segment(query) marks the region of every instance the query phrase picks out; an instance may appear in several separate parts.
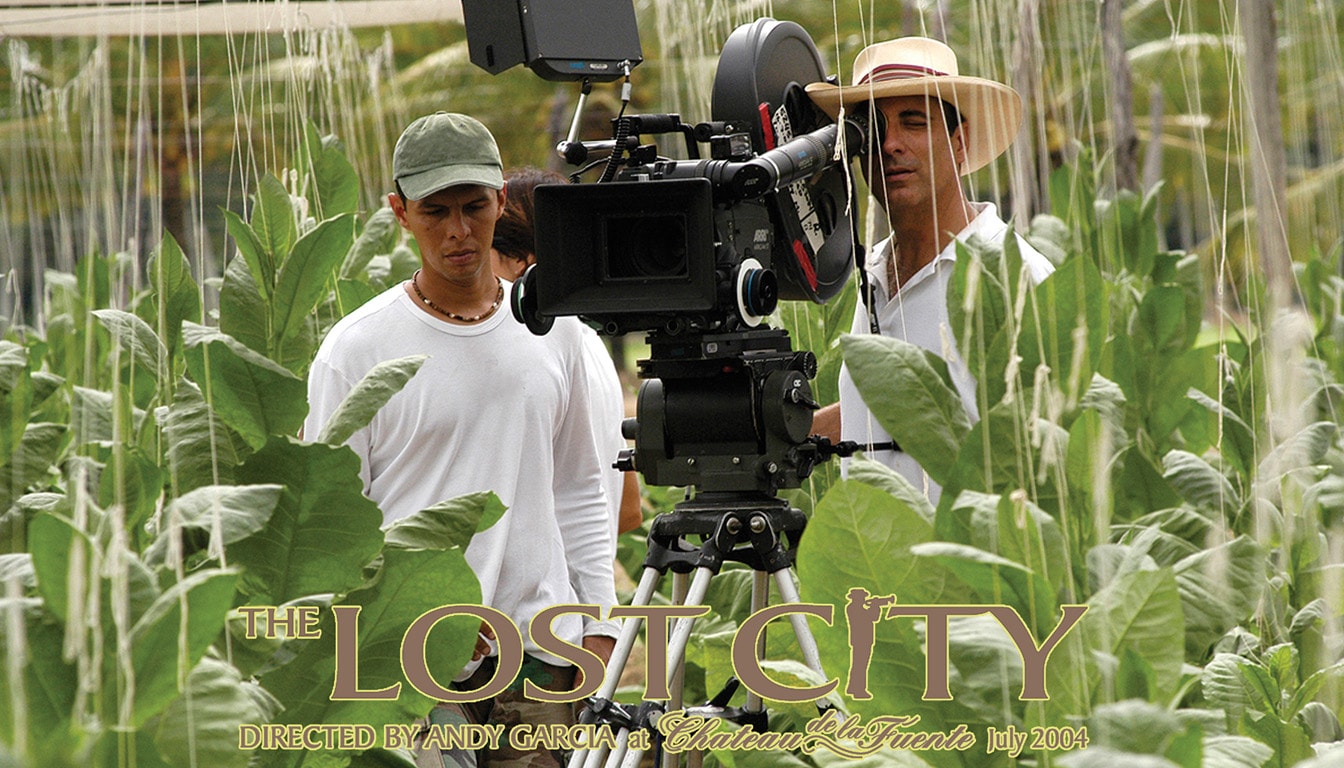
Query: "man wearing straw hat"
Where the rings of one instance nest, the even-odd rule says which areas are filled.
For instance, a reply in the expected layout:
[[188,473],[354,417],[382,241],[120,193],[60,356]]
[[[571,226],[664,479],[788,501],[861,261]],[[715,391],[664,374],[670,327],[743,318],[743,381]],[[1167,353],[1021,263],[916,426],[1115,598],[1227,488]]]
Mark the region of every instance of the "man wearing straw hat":
[[[397,192],[388,196],[394,215],[419,245],[421,270],[343,317],[325,337],[310,371],[307,434],[317,434],[355,384],[378,363],[418,354],[429,355],[420,370],[347,444],[359,455],[366,494],[380,505],[386,524],[466,493],[494,491],[508,508],[501,520],[473,537],[465,555],[480,583],[483,602],[509,616],[524,637],[523,669],[509,689],[493,698],[465,705],[438,705],[428,719],[440,731],[465,723],[568,725],[574,719],[571,705],[526,700],[521,691],[525,680],[551,691],[572,691],[577,668],[538,646],[530,630],[533,616],[556,605],[585,604],[608,608],[616,603],[613,578],[614,542],[589,415],[592,401],[579,322],[557,323],[547,337],[534,336],[501,305],[510,287],[492,272],[491,246],[506,200],[500,155],[489,129],[470,116],[441,112],[415,120],[401,135],[394,150],[393,171]],[[560,756],[545,748],[519,749],[504,737],[482,754],[432,745],[417,754],[417,766],[559,767]],[[552,621],[553,635],[609,659],[616,626],[570,613]],[[475,660],[458,677],[461,691],[478,691],[493,679],[497,657],[483,636]]]
[[[1000,245],[1010,231],[993,204],[968,201],[960,178],[989,164],[1011,144],[1022,122],[1022,99],[1011,87],[989,80],[959,75],[955,53],[946,45],[930,38],[908,37],[868,46],[855,59],[853,85],[844,88],[820,82],[806,88],[814,103],[833,117],[867,111],[873,139],[863,170],[873,196],[886,213],[892,234],[869,251],[866,267],[873,294],[870,307],[860,301],[853,324],[853,333],[869,333],[874,313],[880,333],[909,342],[943,356],[969,414],[976,418],[975,383],[964,362],[944,339],[952,339],[945,299],[956,256],[956,242],[977,239]],[[867,455],[896,469],[937,503],[941,490],[908,454],[902,453],[866,407],[846,368],[841,371],[839,404],[819,411],[814,430],[833,439],[853,440],[868,448]],[[1019,237],[1017,241],[1028,278],[1037,283],[1054,271],[1050,261]]]

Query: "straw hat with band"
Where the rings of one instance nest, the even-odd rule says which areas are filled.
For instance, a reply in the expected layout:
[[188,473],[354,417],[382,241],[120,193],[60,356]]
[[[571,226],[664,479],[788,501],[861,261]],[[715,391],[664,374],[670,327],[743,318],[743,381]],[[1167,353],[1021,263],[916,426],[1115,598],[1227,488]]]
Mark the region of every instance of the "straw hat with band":
[[808,84],[806,91],[813,101],[832,118],[837,118],[842,105],[848,109],[857,104],[883,98],[909,96],[929,96],[943,100],[956,108],[963,118],[962,127],[967,153],[960,171],[964,175],[984,167],[1005,150],[1012,142],[1021,126],[1023,110],[1020,94],[1008,86],[991,80],[959,75],[955,53],[941,41],[921,37],[908,37],[867,46],[855,59],[853,85],[845,87],[822,83]]

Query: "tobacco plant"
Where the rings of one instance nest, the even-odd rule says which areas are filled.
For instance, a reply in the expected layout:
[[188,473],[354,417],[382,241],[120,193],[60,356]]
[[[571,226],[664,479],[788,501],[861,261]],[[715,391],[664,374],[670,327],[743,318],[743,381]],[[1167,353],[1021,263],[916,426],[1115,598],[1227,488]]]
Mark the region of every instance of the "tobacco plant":
[[[1077,170],[1057,177],[1054,199],[1074,201],[1051,217],[1039,217],[1027,235],[1047,253],[1061,255],[1056,273],[1037,287],[1026,286],[1015,241],[998,250],[973,243],[961,248],[947,302],[956,349],[977,377],[979,421],[967,419],[940,357],[893,339],[841,336],[837,346],[877,419],[944,489],[936,508],[903,478],[871,461],[857,461],[817,504],[798,557],[804,600],[836,605],[837,627],[817,634],[828,671],[848,664],[842,609],[850,586],[897,596],[902,603],[1008,604],[1044,639],[1065,604],[1086,604],[1089,612],[1049,659],[1047,702],[1021,701],[1021,661],[1003,631],[988,616],[954,620],[949,634],[953,701],[924,701],[924,627],[909,620],[880,623],[871,676],[873,699],[847,702],[854,712],[920,714],[923,729],[1086,725],[1091,744],[1069,754],[1042,750],[1019,757],[1022,765],[1286,766],[1332,764],[1342,756],[1340,713],[1344,700],[1338,553],[1341,473],[1338,402],[1341,279],[1318,255],[1298,270],[1304,301],[1287,317],[1232,318],[1225,308],[1205,307],[1204,267],[1195,256],[1160,251],[1153,216],[1156,194],[1096,201]],[[893,764],[1005,765],[1008,758],[974,753],[921,752]],[[1297,384],[1295,400],[1275,399],[1274,376]]]
[[[491,494],[446,501],[383,531],[381,512],[362,493],[358,458],[341,444],[417,371],[421,357],[394,361],[376,369],[355,389],[322,435],[297,436],[307,410],[303,377],[324,327],[393,280],[409,275],[406,255],[386,210],[361,219],[355,208],[359,186],[338,144],[309,129],[306,148],[287,184],[265,175],[252,199],[249,218],[222,212],[238,250],[221,278],[200,289],[179,246],[167,235],[145,268],[143,290],[128,289],[130,265],[124,256],[84,258],[75,275],[50,274],[46,310],[38,327],[10,327],[0,343],[0,464],[4,465],[0,521],[0,619],[5,681],[0,699],[0,763],[83,766],[410,765],[406,754],[378,748],[359,754],[240,750],[239,724],[408,723],[425,714],[433,702],[406,686],[395,702],[330,701],[335,663],[331,615],[323,612],[317,639],[247,638],[239,606],[360,605],[358,685],[378,689],[401,680],[400,641],[406,626],[428,609],[450,603],[479,603],[481,590],[462,554],[472,532],[504,512]],[[458,669],[475,643],[475,621],[459,616],[436,625],[427,648],[431,669]]]
[[[924,731],[967,725],[982,738],[990,727],[1085,726],[1089,741],[1006,756],[973,752],[874,753],[863,765],[1257,766],[1330,765],[1341,742],[1340,533],[1344,470],[1336,410],[1344,368],[1343,284],[1333,260],[1315,254],[1299,267],[1300,302],[1289,318],[1264,317],[1206,305],[1208,269],[1196,257],[1159,249],[1151,194],[1098,201],[1090,174],[1075,167],[1058,175],[1051,199],[1067,202],[1024,234],[1059,263],[1054,277],[1028,287],[1012,240],[1002,252],[971,243],[961,251],[949,299],[950,340],[976,373],[978,422],[965,417],[939,357],[888,339],[848,336],[854,289],[825,306],[785,306],[777,320],[820,359],[819,400],[833,402],[842,359],[881,422],[945,489],[938,505],[877,463],[855,458],[846,477],[827,464],[789,498],[812,515],[797,562],[803,600],[836,606],[835,627],[812,624],[830,675],[850,672],[843,605],[851,587],[913,603],[1013,606],[1039,640],[1071,603],[1090,609],[1048,661],[1048,701],[1021,701],[1021,659],[1001,627],[986,615],[953,620],[949,634],[950,701],[924,701],[925,625],[909,618],[878,623],[867,700],[837,699],[843,710],[862,715],[919,714]],[[0,762],[47,766],[410,765],[401,751],[252,752],[238,747],[239,723],[409,723],[431,704],[405,685],[395,703],[330,701],[335,665],[330,613],[317,640],[246,638],[239,606],[361,605],[359,685],[367,690],[403,681],[397,651],[404,628],[430,607],[479,601],[479,588],[461,554],[472,533],[505,512],[491,494],[448,501],[384,531],[378,509],[361,494],[356,456],[339,445],[418,370],[417,357],[373,371],[322,435],[296,436],[306,411],[303,379],[320,336],[340,317],[416,268],[389,210],[357,212],[358,182],[335,141],[312,130],[294,172],[260,181],[246,215],[222,212],[237,251],[221,277],[197,284],[184,253],[166,236],[136,284],[126,256],[86,257],[74,274],[49,274],[45,311],[35,327],[9,327],[0,341],[0,616],[5,682],[0,700]],[[714,582],[688,656],[688,701],[714,694],[730,673],[727,646],[749,609],[750,573],[729,567]],[[825,750],[814,754],[724,752],[708,758],[725,766],[830,766],[852,762]],[[434,631],[430,668],[457,669],[476,635],[470,622],[445,621]],[[788,684],[815,684],[788,632],[771,632],[766,673]],[[799,728],[816,710],[796,703],[772,708],[772,728]],[[620,561],[634,571],[643,543],[625,537]],[[675,489],[647,489],[648,500],[663,510],[681,495]]]

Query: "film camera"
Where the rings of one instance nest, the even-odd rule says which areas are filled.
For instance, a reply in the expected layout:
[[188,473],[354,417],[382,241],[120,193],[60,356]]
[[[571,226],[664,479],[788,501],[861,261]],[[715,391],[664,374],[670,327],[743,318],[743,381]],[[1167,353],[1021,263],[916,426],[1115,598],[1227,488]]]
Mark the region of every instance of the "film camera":
[[[559,149],[574,165],[606,153],[598,183],[542,185],[535,189],[536,263],[514,286],[513,313],[536,333],[546,333],[557,316],[576,315],[606,335],[646,331],[652,355],[638,364],[642,384],[636,419],[626,423],[626,437],[636,442],[616,466],[640,471],[650,484],[691,486],[706,492],[774,494],[780,488],[797,487],[823,455],[817,442],[809,439],[814,403],[809,382],[817,370],[813,353],[792,350],[787,332],[764,325],[780,299],[826,301],[843,289],[858,252],[856,225],[850,212],[852,184],[836,148],[861,148],[863,125],[831,122],[806,97],[803,86],[826,78],[821,59],[808,33],[795,23],[763,19],[734,30],[721,51],[713,86],[711,121],[690,125],[674,114],[618,116],[610,141],[564,141]],[[608,40],[599,45],[605,58],[567,50],[557,65],[531,43],[526,19],[538,17],[541,0],[517,0],[524,23],[517,59],[546,79],[580,79],[575,73],[596,70],[604,80],[628,75],[641,56],[630,2],[566,2],[567,24],[584,26],[581,14],[593,13],[591,27],[635,35],[633,43]],[[682,139],[687,159],[671,159],[640,138],[651,135]],[[464,6],[471,40],[472,0]]]

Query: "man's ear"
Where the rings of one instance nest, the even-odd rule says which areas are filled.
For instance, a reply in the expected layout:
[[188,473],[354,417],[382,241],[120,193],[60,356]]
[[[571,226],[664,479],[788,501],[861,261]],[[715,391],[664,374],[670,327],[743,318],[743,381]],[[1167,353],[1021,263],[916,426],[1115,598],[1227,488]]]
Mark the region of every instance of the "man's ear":
[[507,199],[507,187],[502,187],[497,191],[498,195],[498,210],[496,220],[497,221],[502,218],[505,211],[505,207]]
[[388,193],[388,203],[393,212],[395,217],[401,226],[408,227],[405,206],[399,194],[395,193]]
[[966,138],[967,125],[963,121],[950,136],[954,160],[955,164],[959,171],[965,167],[967,159]]

